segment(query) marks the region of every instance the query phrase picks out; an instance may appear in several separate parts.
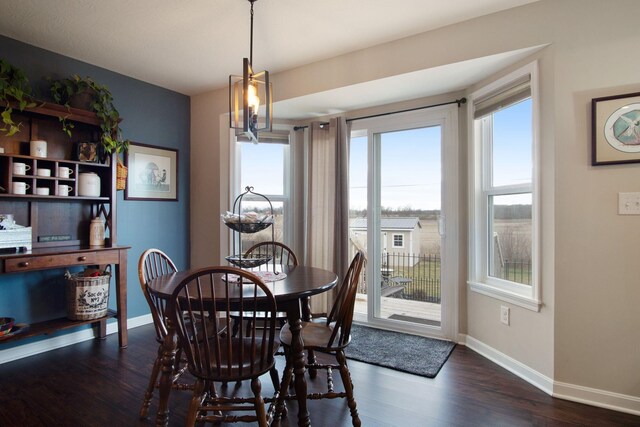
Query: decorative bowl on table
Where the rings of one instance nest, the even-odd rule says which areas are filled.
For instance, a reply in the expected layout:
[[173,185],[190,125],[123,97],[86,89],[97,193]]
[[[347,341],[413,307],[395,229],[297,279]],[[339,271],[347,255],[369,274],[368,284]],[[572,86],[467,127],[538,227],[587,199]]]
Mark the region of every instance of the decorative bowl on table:
[[273,215],[259,215],[252,212],[240,215],[228,212],[220,216],[227,226],[235,231],[243,233],[255,233],[263,230],[272,225],[274,221]]
[[248,255],[231,255],[226,257],[225,259],[232,264],[238,267],[243,268],[253,268],[264,264],[268,262],[272,259],[272,256],[260,254]]
[[15,320],[14,318],[6,317],[0,317],[0,336],[3,336],[10,333],[14,325]]
[[224,222],[227,226],[235,231],[243,233],[255,233],[261,231],[265,229],[272,224],[270,223],[266,223],[262,222],[258,223],[230,223]]

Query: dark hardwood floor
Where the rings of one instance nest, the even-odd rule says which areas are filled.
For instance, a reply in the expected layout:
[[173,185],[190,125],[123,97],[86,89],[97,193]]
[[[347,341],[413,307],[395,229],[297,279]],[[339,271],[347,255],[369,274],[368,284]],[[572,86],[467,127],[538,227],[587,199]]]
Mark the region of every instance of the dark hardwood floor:
[[[640,417],[553,398],[463,346],[457,346],[436,379],[428,379],[354,361],[350,364],[360,416],[364,427],[397,426],[402,427],[431,426],[640,426]],[[93,340],[0,365],[0,426],[154,426],[154,417],[144,420],[138,420],[139,408],[157,348],[152,324],[129,330],[129,348],[119,350],[116,335],[109,335],[105,341]],[[339,427],[352,425],[345,399],[308,402],[313,427]],[[183,426],[189,392],[173,392],[171,398],[171,426]],[[296,404],[288,402],[289,415],[281,424],[286,427],[296,425]],[[272,390],[271,382],[266,376],[262,382],[265,393]],[[151,410],[155,414],[157,400],[153,400]],[[317,388],[316,382],[310,382],[310,390]]]

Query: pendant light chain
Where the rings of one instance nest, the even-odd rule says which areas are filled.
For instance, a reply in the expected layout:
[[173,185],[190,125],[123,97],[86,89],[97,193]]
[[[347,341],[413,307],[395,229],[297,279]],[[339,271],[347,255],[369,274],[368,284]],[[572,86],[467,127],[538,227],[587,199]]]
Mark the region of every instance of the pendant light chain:
[[249,0],[251,4],[250,17],[251,15],[250,28],[250,55],[249,62],[252,67],[253,67],[253,33],[254,11],[254,2],[257,0]]

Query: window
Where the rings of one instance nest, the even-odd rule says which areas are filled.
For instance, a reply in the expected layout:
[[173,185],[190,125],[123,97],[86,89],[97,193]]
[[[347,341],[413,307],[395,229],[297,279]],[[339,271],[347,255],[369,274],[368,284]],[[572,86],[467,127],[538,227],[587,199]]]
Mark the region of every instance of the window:
[[[285,242],[289,234],[288,229],[290,202],[290,157],[289,130],[275,130],[271,132],[259,132],[259,143],[253,143],[244,137],[237,137],[235,144],[236,167],[235,174],[234,197],[245,191],[248,186],[253,187],[253,191],[265,195],[271,202],[275,218],[274,237],[276,241]],[[242,208],[243,212],[254,211],[261,213],[266,213],[272,208],[262,198],[249,196],[243,198]],[[245,250],[255,243],[271,239],[272,233],[271,227],[258,233],[238,235],[242,240],[242,248]]]
[[400,248],[404,247],[404,242],[403,235],[399,234],[394,234],[393,237],[393,247],[396,248]]
[[537,276],[536,272],[538,261],[536,249],[538,240],[537,165],[537,132],[536,64],[531,64],[492,84],[479,90],[472,95],[473,132],[471,148],[473,190],[472,215],[470,285],[473,290],[535,310],[539,309]]

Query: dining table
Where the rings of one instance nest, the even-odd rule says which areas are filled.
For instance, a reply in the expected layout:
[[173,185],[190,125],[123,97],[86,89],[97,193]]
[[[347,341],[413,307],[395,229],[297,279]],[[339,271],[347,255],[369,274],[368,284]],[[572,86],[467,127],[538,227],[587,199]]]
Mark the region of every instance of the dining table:
[[[299,265],[289,267],[283,265],[281,271],[285,274],[275,275],[277,277],[285,276],[280,280],[264,281],[274,296],[278,310],[286,312],[292,339],[290,351],[294,372],[294,384],[298,409],[298,426],[311,426],[310,416],[307,407],[307,386],[305,378],[305,364],[304,345],[301,333],[303,319],[308,316],[308,311],[303,306],[309,297],[328,291],[336,286],[338,278],[334,272],[319,268]],[[178,344],[177,336],[173,324],[169,321],[167,325],[167,335],[163,343],[162,371],[159,388],[159,401],[156,419],[156,426],[169,426],[169,409],[168,405]],[[160,298],[168,300],[180,282],[199,269],[191,269],[160,276],[152,280],[148,284],[149,292]]]

